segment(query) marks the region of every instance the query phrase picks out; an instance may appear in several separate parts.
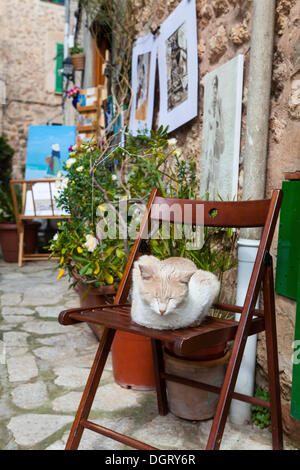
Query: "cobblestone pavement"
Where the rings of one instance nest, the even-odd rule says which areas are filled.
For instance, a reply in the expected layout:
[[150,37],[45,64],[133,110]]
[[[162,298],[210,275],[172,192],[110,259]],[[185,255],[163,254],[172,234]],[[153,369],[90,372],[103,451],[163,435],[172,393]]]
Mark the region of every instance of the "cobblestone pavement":
[[[57,272],[53,261],[41,261],[26,263],[21,269],[15,264],[0,261],[0,333],[3,341],[0,353],[0,374],[1,378],[0,401],[0,450],[24,449],[43,450],[63,450],[98,343],[94,335],[86,324],[78,324],[71,326],[61,326],[56,319],[62,309],[79,306],[77,292],[68,289],[67,278],[56,280]],[[182,420],[169,413],[165,418],[157,414],[155,393],[121,389],[114,381],[111,363],[106,366],[101,385],[97,392],[90,419],[146,442],[161,449],[204,449],[212,421],[199,423]],[[271,436],[268,430],[261,430],[252,425],[237,427],[227,423],[221,449],[271,449]],[[126,449],[123,445],[85,429],[79,449]]]

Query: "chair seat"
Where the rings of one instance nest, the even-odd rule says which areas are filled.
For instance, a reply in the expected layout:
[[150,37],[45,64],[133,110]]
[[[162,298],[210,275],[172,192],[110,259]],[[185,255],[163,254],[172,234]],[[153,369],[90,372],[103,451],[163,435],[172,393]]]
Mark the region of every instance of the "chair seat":
[[[162,330],[154,329],[142,326],[132,321],[130,314],[131,306],[127,304],[123,305],[112,305],[98,306],[94,308],[76,309],[65,310],[60,313],[59,322],[64,325],[80,322],[86,322],[94,324],[102,325],[106,327],[152,338],[167,342],[173,343],[173,349],[176,354],[182,355],[194,352],[199,350],[222,342],[226,342],[234,339],[238,326],[238,322],[231,320],[223,319],[211,316],[207,316],[203,323],[199,327],[174,330]],[[264,318],[254,318],[251,322],[249,335],[255,334],[264,330]]]

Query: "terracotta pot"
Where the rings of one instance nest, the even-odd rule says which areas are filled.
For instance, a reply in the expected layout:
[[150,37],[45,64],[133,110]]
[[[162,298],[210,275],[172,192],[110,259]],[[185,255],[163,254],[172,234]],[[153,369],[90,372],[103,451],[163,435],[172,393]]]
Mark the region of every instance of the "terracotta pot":
[[155,390],[155,384],[154,368],[153,364],[151,342],[149,338],[121,331],[118,331],[115,336],[112,346],[112,354],[113,372],[116,383],[125,388],[131,388],[135,390]]
[[[227,343],[223,341],[222,343],[205,348],[203,348],[193,353],[186,354],[182,357],[188,360],[200,360],[200,361],[217,359],[223,357],[226,349]],[[179,357],[174,351],[174,343],[165,342],[165,346],[167,350],[172,356]]]
[[[89,289],[88,285],[86,285],[79,281],[76,285],[74,289],[78,292],[80,299],[80,306],[84,308],[90,307],[94,307],[98,305],[109,304],[113,303],[113,300],[116,292],[114,286],[104,286],[101,288],[93,288]],[[103,326],[90,323],[88,324],[94,333],[98,340],[100,340],[102,336]]]
[[[169,409],[171,413],[181,418],[189,420],[204,420],[212,418],[215,413],[218,401],[219,395],[182,384],[166,381],[167,392]],[[226,364],[230,355],[229,351],[220,358],[207,361],[191,361],[171,355],[165,349],[164,356],[166,373],[176,375],[185,378],[217,386],[221,386],[224,380],[226,369]]]
[[[19,246],[18,237],[17,225],[13,223],[0,223],[0,242],[4,261],[9,262],[18,262],[18,250]],[[37,243],[38,230],[40,226],[40,223],[35,221],[26,221],[26,224],[24,226],[24,253],[33,253],[36,251]]]
[[80,299],[80,307],[93,307],[99,305],[106,304],[110,304],[113,302],[113,298],[116,292],[114,286],[104,286],[101,288],[89,288],[89,286],[79,281],[75,287],[79,295]]
[[79,71],[84,70],[85,62],[85,55],[82,53],[78,54],[75,54],[71,55],[71,59],[74,67],[74,70],[78,70]]

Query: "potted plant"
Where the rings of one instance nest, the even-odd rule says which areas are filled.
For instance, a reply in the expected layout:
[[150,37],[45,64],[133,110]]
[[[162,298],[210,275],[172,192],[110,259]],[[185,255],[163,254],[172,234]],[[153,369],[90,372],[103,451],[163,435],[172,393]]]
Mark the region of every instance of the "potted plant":
[[[95,142],[87,142],[75,147],[66,164],[67,177],[66,186],[62,191],[58,203],[71,214],[71,218],[63,221],[57,234],[51,242],[51,253],[59,257],[59,278],[68,270],[73,286],[85,285],[85,293],[94,288],[103,289],[113,285],[116,290],[121,277],[133,242],[132,238],[103,238],[103,230],[98,228],[108,209],[115,215],[118,225],[127,231],[128,225],[124,227],[119,209],[119,202],[123,201],[127,210],[134,207],[135,203],[146,203],[153,187],[159,187],[163,195],[178,198],[199,199],[199,182],[197,177],[196,164],[193,158],[185,161],[176,145],[176,139],[168,139],[166,131],[160,128],[156,134],[152,133],[150,137],[140,135],[136,137],[128,136],[124,146],[110,146],[109,151]],[[141,337],[123,332],[118,332],[112,346],[113,369],[116,382],[127,387],[146,389],[154,387],[151,344],[145,337],[141,343]],[[214,231],[210,229],[205,232],[205,242],[201,250],[188,250],[184,240],[178,240],[175,244],[170,240],[159,239],[150,241],[153,254],[158,257],[177,256],[185,256],[192,259],[199,268],[218,271],[220,276],[235,263],[232,258],[232,242],[234,234],[228,231]],[[134,362],[134,357],[144,358],[145,362],[139,367],[126,367]],[[228,250],[220,247],[224,237],[228,242]],[[209,350],[206,354],[206,359],[217,353]],[[224,356],[224,344],[218,355]],[[129,217],[127,223],[133,220]]]
[[[18,262],[18,232],[15,217],[14,207],[9,184],[12,170],[12,159],[14,151],[9,145],[6,138],[0,136],[0,243],[4,261],[9,262]],[[37,222],[27,221],[24,230],[24,253],[34,253],[37,243],[37,234],[40,224]],[[20,211],[21,205],[21,199],[20,188],[16,188],[17,201]]]
[[74,46],[70,49],[70,53],[72,62],[75,70],[81,71],[84,70],[85,61],[85,57],[84,50],[79,44],[75,42]]
[[80,96],[80,88],[76,86],[67,91],[66,96],[72,98],[72,104],[75,109],[77,109],[77,103],[79,102]]

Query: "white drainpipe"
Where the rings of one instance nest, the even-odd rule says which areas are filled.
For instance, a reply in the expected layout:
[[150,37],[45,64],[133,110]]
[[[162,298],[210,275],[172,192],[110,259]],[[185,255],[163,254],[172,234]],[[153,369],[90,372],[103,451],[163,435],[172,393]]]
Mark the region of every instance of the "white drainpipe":
[[[236,304],[242,306],[244,302],[248,287],[259,244],[259,240],[242,239],[240,238],[238,242],[238,266],[237,287]],[[255,380],[256,352],[257,335],[252,335],[247,341],[241,365],[236,384],[235,391],[251,396],[253,397]],[[230,418],[233,423],[240,424],[250,420],[251,416],[251,405],[237,400],[232,400],[230,412]],[[235,320],[239,320],[241,314],[235,314]]]
[[[247,109],[247,116],[246,135],[243,166],[244,171],[242,200],[255,199],[264,199],[265,193],[267,150],[269,126],[270,96],[272,72],[274,31],[274,24],[276,0],[253,0],[251,41]],[[240,233],[237,293],[237,304],[243,304],[255,257],[262,229],[241,229]],[[235,390],[245,394],[253,395],[255,379],[256,349],[256,335],[248,338]],[[249,420],[251,416],[250,405],[233,400],[230,412],[232,422],[239,424]]]

